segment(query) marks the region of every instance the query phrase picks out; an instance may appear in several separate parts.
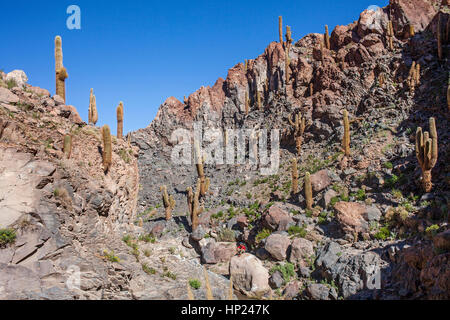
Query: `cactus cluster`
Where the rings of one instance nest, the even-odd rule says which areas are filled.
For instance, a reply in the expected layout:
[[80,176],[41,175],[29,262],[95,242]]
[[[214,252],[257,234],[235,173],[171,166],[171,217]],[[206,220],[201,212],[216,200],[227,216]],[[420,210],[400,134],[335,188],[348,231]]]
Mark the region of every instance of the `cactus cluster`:
[[416,156],[418,160],[419,165],[422,171],[422,185],[425,192],[430,192],[432,188],[432,181],[431,170],[435,165],[437,161],[438,155],[438,140],[434,117],[429,119],[430,132],[423,132],[421,127],[418,127],[416,133],[416,140],[415,144]]
[[90,98],[88,114],[88,120],[89,124],[94,124],[95,126],[98,120],[98,114],[96,104],[96,98],[94,94],[93,93],[93,89],[91,88],[90,94]]
[[166,221],[167,221],[171,220],[172,216],[172,211],[175,207],[176,203],[172,195],[169,196],[167,191],[167,187],[164,185],[160,187],[160,191],[162,192],[163,199],[163,203],[165,210],[165,217]]
[[195,194],[190,186],[187,189],[187,200],[188,206],[190,213],[192,227],[192,231],[196,230],[198,226],[198,217],[204,210],[204,209],[200,204],[199,197],[200,199],[200,194],[201,182],[198,178],[196,187]]
[[292,117],[291,115],[289,118],[289,122],[294,129],[294,134],[296,146],[297,153],[299,156],[301,152],[301,148],[303,140],[303,136],[306,126],[306,122],[304,116],[303,118],[301,112],[299,112],[295,115],[295,119],[293,122]]
[[60,36],[56,36],[55,39],[55,62],[56,84],[56,94],[61,97],[64,101],[65,102],[66,101],[65,86],[65,79],[69,78],[68,77],[68,74],[66,68],[64,68],[63,63],[62,40]]
[[106,174],[109,170],[112,164],[112,140],[109,126],[105,124],[102,128],[103,152],[102,151],[103,163],[103,169]]
[[116,112],[117,114],[117,138],[119,139],[123,139],[123,123],[124,113],[123,106],[123,102],[120,102],[118,107],[117,108]]
[[344,132],[343,139],[342,144],[343,142],[343,149],[346,157],[350,156],[350,126],[348,116],[348,111],[344,109],[343,114]]

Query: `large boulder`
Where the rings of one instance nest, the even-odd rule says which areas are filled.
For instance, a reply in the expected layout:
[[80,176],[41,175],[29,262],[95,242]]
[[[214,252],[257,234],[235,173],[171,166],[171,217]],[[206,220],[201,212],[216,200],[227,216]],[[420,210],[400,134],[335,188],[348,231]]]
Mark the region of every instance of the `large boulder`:
[[14,70],[6,75],[6,81],[14,81],[17,85],[17,87],[22,88],[23,88],[28,80],[28,78],[23,70]]
[[203,262],[209,264],[214,264],[222,262],[228,262],[237,252],[236,244],[228,242],[210,242],[201,249]]
[[332,182],[331,178],[329,177],[328,170],[324,169],[315,173],[310,176],[311,184],[314,192],[318,192],[328,187]]
[[266,240],[265,245],[265,249],[269,252],[273,259],[280,261],[282,261],[286,259],[288,249],[291,241],[287,235],[279,234],[271,234]]
[[335,204],[334,208],[336,211],[336,218],[345,233],[354,234],[364,233],[368,231],[369,225],[365,218],[367,210],[366,206],[359,203],[353,202],[344,202],[342,201]]
[[261,261],[256,257],[248,253],[245,253],[239,256],[235,256],[231,259],[230,266],[230,276],[232,276],[235,289],[236,289],[249,296],[259,296],[270,290],[269,283],[269,273],[267,269],[265,269]]
[[15,103],[19,102],[19,97],[14,94],[9,90],[5,88],[1,87],[0,88],[0,104],[1,102],[6,103]]
[[302,238],[296,238],[292,243],[289,258],[289,262],[303,267],[308,265],[307,260],[311,258],[314,254],[314,248],[312,242],[306,239]]
[[436,249],[446,252],[450,251],[450,229],[447,230],[436,235],[433,239],[433,244]]
[[290,225],[293,221],[289,213],[284,210],[276,204],[269,208],[267,212],[263,214],[263,224],[267,227],[272,230],[282,231],[286,231]]

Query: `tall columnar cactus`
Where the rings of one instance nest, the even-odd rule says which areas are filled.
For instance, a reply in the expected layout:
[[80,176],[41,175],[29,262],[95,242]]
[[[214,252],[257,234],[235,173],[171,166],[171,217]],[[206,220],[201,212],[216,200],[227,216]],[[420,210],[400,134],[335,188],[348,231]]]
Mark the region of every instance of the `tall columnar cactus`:
[[200,152],[200,149],[198,145],[199,144],[195,145],[195,153],[197,157],[196,166],[197,171],[200,181],[200,189],[199,187],[201,197],[204,197],[209,189],[210,185],[210,179],[205,176],[204,172],[204,168],[203,163],[204,165],[204,159]]
[[65,88],[65,78],[66,80],[68,78],[68,74],[66,68],[64,68],[63,63],[62,40],[60,36],[56,36],[55,41],[55,62],[56,84],[56,94],[62,98],[63,98],[64,102],[66,101]]
[[176,202],[175,201],[172,195],[169,196],[167,192],[167,187],[164,185],[160,187],[160,191],[162,192],[163,200],[163,204],[165,208],[165,215],[166,221],[167,221],[171,220],[172,216],[172,211],[175,207]]
[[259,90],[256,91],[256,96],[257,106],[259,110],[262,110],[262,105],[261,94]]
[[314,94],[314,84],[312,83],[311,82],[309,88],[310,96],[313,96]]
[[110,168],[112,164],[112,141],[111,136],[110,129],[108,125],[104,125],[102,128],[103,149],[103,155],[102,153],[103,161],[103,168],[105,173],[107,173]]
[[325,25],[324,42],[325,48],[329,50],[330,50],[330,38],[329,34],[328,25]]
[[285,80],[286,84],[288,84],[290,79],[290,61],[289,50],[289,46],[287,45],[285,49]]
[[350,127],[347,110],[344,110],[343,113],[344,132],[343,141],[343,148],[345,155],[346,156],[350,156]]
[[244,73],[247,73],[248,67],[248,61],[246,58],[244,68]]
[[68,134],[64,136],[64,142],[63,151],[67,159],[70,159],[72,150],[72,136],[69,134]]
[[291,45],[293,41],[291,32],[291,28],[290,26],[286,26],[286,36],[285,34],[287,45],[289,46]]
[[279,38],[280,44],[284,45],[283,40],[283,29],[282,16],[279,16]]
[[312,186],[311,184],[310,173],[308,172],[305,173],[304,184],[304,189],[305,193],[306,205],[307,209],[311,210],[313,205],[312,190]]
[[387,37],[389,48],[390,50],[394,50],[393,40],[394,36],[393,25],[391,20],[389,20],[387,28]]
[[93,93],[93,89],[91,89],[90,99],[89,110],[89,124],[96,124],[98,120],[98,114],[96,104],[96,97]]
[[438,143],[437,132],[434,117],[429,119],[430,132],[422,132],[422,128],[418,126],[416,133],[416,155],[417,159],[422,171],[422,185],[425,192],[430,192],[432,188],[432,181],[431,170],[435,165],[437,161],[438,155]]
[[92,109],[93,93],[93,88],[91,88],[90,93],[89,103],[88,114],[88,124],[91,124],[92,122]]
[[420,82],[420,71],[421,67],[420,64],[419,64],[414,61],[413,61],[407,80],[407,84],[412,94],[415,92],[415,88]]
[[118,139],[122,139],[123,137],[123,123],[124,113],[123,106],[123,102],[120,102],[119,106],[118,106],[116,111],[117,115],[117,137]]
[[199,224],[198,217],[204,210],[204,208],[200,206],[199,198],[200,196],[200,189],[201,183],[200,179],[198,179],[195,193],[193,192],[191,187],[187,187],[187,199],[188,207],[190,212],[192,228],[192,232],[196,230]]
[[292,194],[294,195],[298,193],[298,178],[299,178],[297,162],[297,158],[293,158],[291,159],[292,165]]
[[301,116],[303,115],[299,112],[295,115],[295,119],[293,122],[292,117],[293,116],[289,116],[289,122],[294,129],[294,134],[296,145],[297,154],[300,155],[301,151],[301,148],[303,140],[303,136],[306,126],[305,118]]

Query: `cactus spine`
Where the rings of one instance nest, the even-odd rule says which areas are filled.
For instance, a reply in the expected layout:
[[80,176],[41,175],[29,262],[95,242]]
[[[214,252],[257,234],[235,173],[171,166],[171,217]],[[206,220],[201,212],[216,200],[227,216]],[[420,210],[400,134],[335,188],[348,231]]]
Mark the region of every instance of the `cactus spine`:
[[195,231],[197,228],[199,223],[198,221],[198,217],[204,210],[204,208],[200,206],[199,202],[200,192],[201,181],[198,179],[195,193],[193,192],[191,187],[187,187],[187,200],[190,213],[191,217],[192,231]]
[[299,178],[297,162],[297,158],[292,158],[291,163],[292,161],[292,194],[294,195],[298,193],[298,178]]
[[438,155],[438,143],[437,132],[434,117],[429,119],[430,132],[422,132],[422,128],[418,126],[416,133],[416,141],[415,146],[417,159],[422,171],[422,185],[425,192],[430,192],[432,188],[432,183],[431,170],[435,165],[437,161]]
[[289,117],[289,122],[294,129],[294,135],[296,144],[297,154],[300,155],[303,138],[303,135],[306,127],[305,118],[301,116],[303,115],[299,111],[295,116],[295,121],[292,120],[292,116]]
[[328,25],[325,25],[324,42],[325,48],[329,50],[330,50],[330,38],[329,34]]
[[69,78],[68,77],[68,74],[66,69],[64,68],[63,63],[62,40],[60,36],[56,36],[55,41],[55,62],[56,84],[56,94],[62,98],[63,98],[64,102],[66,101],[65,88],[65,79]]
[[344,110],[343,112],[344,120],[343,118],[344,126],[343,146],[345,156],[350,156],[350,127],[349,123],[348,114],[347,110]]
[[107,173],[111,166],[112,162],[112,141],[111,136],[110,129],[108,125],[104,125],[102,128],[103,148],[103,155],[102,153],[103,160],[103,168],[105,173]]
[[117,115],[117,138],[119,139],[123,139],[123,121],[124,113],[123,106],[123,102],[120,102],[119,106],[118,106],[116,111]]
[[163,198],[163,202],[165,209],[165,215],[166,221],[167,221],[171,220],[172,216],[172,211],[175,207],[176,202],[175,201],[172,195],[169,196],[167,192],[167,187],[164,185],[160,187],[160,192],[161,190]]
[[68,134],[64,136],[64,142],[63,151],[67,159],[70,159],[72,150],[72,136],[69,134]]
[[283,29],[282,16],[279,16],[279,38],[280,44],[284,45],[283,40]]
[[312,210],[313,201],[312,196],[312,189],[310,177],[310,173],[308,172],[305,173],[304,183],[305,197],[306,201],[306,205],[307,209]]

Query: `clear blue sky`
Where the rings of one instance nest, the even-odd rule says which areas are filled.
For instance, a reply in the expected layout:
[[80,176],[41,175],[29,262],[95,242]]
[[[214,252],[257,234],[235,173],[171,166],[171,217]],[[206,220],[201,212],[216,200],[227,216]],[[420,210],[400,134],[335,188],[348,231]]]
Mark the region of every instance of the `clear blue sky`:
[[[66,81],[67,103],[75,106],[86,122],[90,87],[94,88],[99,112],[99,125],[109,124],[114,132],[116,127],[115,110],[120,100],[124,102],[125,114],[124,127],[125,132],[145,127],[153,120],[160,105],[171,95],[181,100],[202,86],[213,85],[218,77],[226,77],[228,69],[237,63],[259,56],[270,42],[278,39],[278,16],[282,14],[284,24],[291,25],[294,41],[311,32],[322,32],[326,23],[331,30],[336,26],[350,23],[358,19],[359,13],[371,5],[386,6],[389,0],[323,0],[319,1],[281,0],[274,1],[256,0],[163,1],[141,0],[137,1],[73,0],[69,1],[24,0],[20,1],[0,1],[0,26],[2,47],[0,51],[0,68],[6,72],[22,68],[28,75],[30,84],[48,89],[54,95],[54,37],[61,34],[63,41],[64,64],[70,76]],[[66,8],[73,3],[81,8],[81,30],[68,30],[66,26],[68,16]]]

